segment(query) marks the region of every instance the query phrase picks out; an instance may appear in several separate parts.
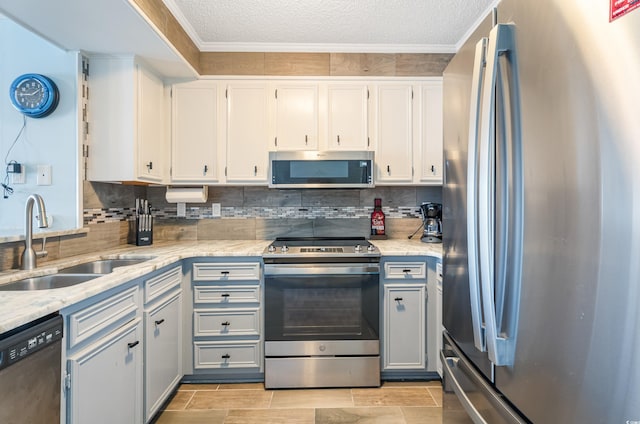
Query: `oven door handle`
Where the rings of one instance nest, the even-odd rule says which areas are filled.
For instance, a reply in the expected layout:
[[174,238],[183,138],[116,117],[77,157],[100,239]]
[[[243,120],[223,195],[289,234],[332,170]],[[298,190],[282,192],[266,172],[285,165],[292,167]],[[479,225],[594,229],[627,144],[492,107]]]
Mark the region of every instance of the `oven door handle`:
[[264,269],[265,275],[283,275],[292,276],[297,275],[301,276],[318,275],[342,275],[346,274],[355,275],[366,275],[379,274],[380,270],[379,264],[310,264],[266,264]]

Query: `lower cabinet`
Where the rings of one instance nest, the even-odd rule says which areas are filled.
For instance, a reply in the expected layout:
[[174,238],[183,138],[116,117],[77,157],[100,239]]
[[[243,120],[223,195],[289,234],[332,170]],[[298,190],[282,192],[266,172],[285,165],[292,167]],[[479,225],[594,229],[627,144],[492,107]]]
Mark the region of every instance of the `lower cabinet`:
[[191,351],[193,358],[191,366],[195,378],[205,378],[216,381],[236,381],[244,379],[260,379],[263,369],[262,334],[262,311],[261,307],[262,289],[261,263],[252,258],[225,258],[221,261],[198,259],[191,262],[193,306],[191,317],[191,332],[192,338]]
[[[93,334],[87,334],[87,342],[68,347],[65,382],[67,406],[66,411],[67,423],[94,423],[98,424],[127,423],[142,423],[142,388],[143,340],[142,324],[136,308],[129,314],[119,314],[129,302],[120,302],[121,297],[115,295],[73,313],[67,317],[67,323],[88,323],[87,328],[93,328]],[[73,343],[74,329],[72,325],[67,325],[68,343]],[[126,291],[136,297],[137,287]],[[109,313],[105,315],[104,311],[110,309]]]
[[423,257],[389,257],[382,259],[381,275],[382,283],[382,370],[383,378],[389,379],[398,378],[427,377],[433,371],[427,354],[430,341],[428,329],[428,305],[427,260]]
[[182,348],[181,337],[181,292],[178,290],[163,298],[151,308],[144,311],[145,343],[145,364],[144,369],[145,391],[145,422],[149,422],[165,401],[171,394],[181,378],[181,352]]
[[384,286],[384,315],[385,319],[383,355],[384,359],[383,370],[404,369],[425,369],[425,300],[426,284],[423,282],[411,285],[391,284]]
[[150,421],[161,405],[169,396],[182,377],[181,360],[181,289],[182,267],[178,266],[167,270],[162,270],[124,284],[80,303],[61,310],[65,323],[65,363],[63,422],[74,424],[90,423],[95,424],[138,424]]

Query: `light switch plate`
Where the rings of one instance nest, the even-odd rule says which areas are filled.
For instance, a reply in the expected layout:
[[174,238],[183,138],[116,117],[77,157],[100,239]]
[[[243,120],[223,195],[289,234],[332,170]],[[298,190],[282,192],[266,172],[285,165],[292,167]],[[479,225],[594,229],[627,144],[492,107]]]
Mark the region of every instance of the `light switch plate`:
[[52,185],[52,165],[37,165],[37,185]]

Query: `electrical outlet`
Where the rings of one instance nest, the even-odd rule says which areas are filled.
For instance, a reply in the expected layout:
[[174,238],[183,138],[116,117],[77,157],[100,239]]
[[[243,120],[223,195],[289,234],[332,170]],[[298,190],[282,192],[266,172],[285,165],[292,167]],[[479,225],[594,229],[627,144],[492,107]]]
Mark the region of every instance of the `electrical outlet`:
[[21,168],[21,172],[19,173],[9,173],[10,179],[10,184],[25,184],[26,182],[26,167],[23,163],[20,168]]
[[213,203],[211,204],[212,208],[212,216],[215,217],[220,217],[221,215],[221,204],[219,203]]

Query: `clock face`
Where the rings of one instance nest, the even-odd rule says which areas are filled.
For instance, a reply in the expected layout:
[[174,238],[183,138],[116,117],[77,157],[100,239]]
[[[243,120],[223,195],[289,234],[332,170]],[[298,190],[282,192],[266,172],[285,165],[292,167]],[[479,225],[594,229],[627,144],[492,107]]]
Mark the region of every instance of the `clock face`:
[[10,95],[12,103],[21,113],[34,118],[40,118],[49,115],[57,107],[59,94],[56,86],[54,82],[45,76],[38,74],[25,74],[15,79],[10,88]]

